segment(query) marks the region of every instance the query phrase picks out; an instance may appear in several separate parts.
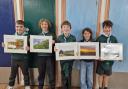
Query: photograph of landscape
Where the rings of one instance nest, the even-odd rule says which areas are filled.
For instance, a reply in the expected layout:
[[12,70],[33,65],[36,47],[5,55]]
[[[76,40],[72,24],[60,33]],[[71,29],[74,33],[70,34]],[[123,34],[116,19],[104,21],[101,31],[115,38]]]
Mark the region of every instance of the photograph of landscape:
[[95,45],[88,46],[84,45],[86,46],[80,46],[80,56],[96,56],[96,49]]
[[4,41],[5,47],[4,48],[5,52],[12,53],[27,53],[26,49],[27,43],[27,37],[25,36],[20,36],[8,35],[4,35]]
[[74,50],[62,50],[62,48],[59,52],[59,56],[61,57],[68,56],[74,56]]
[[93,59],[98,59],[99,57],[99,42],[79,42],[78,45],[78,53],[79,59],[88,59],[86,60]]
[[34,35],[30,35],[30,52],[34,52],[43,53],[52,53],[52,36],[42,36],[38,35],[40,36]]
[[99,57],[99,42],[72,42],[70,43],[56,43],[55,46],[57,50],[56,53],[56,59],[59,60],[63,60],[78,59],[76,60],[83,59],[88,59],[86,60],[92,59],[90,60],[94,59],[98,59]]
[[122,60],[123,58],[122,59],[123,55],[122,57],[123,53],[123,48],[122,44],[118,43],[102,43],[101,46],[101,59],[104,60]]
[[56,55],[56,60],[65,60],[76,59],[77,57],[76,52],[77,54],[77,44],[72,42],[70,43],[56,43],[55,46],[57,50]]
[[33,48],[36,49],[49,49],[49,40],[47,39],[42,40],[44,39],[33,39]]

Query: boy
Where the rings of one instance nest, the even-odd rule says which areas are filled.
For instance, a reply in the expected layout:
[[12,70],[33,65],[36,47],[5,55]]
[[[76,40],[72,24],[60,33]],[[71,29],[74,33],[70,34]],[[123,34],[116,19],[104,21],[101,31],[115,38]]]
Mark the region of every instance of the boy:
[[[96,71],[99,76],[98,75],[99,89],[108,89],[108,86],[109,76],[112,75],[112,69],[113,61],[98,61],[97,68],[97,70]],[[103,29],[103,34],[98,37],[97,40],[98,42],[103,43],[117,43],[117,41],[116,37],[115,37],[111,34],[112,30],[111,32],[113,24],[110,20],[105,20],[107,21],[104,21],[102,25]]]
[[[62,60],[61,62],[60,60],[61,67],[62,81],[62,83],[63,89],[71,89],[71,76],[73,61],[71,60],[66,61],[68,60]],[[62,32],[63,32],[62,35],[61,35],[57,38],[57,42],[59,43],[70,42],[75,42],[76,40],[75,36],[74,36],[70,34],[71,32],[71,26],[70,22],[66,21],[64,21],[61,26]]]
[[[18,68],[20,67],[22,71],[24,77],[24,81],[25,89],[30,89],[29,82],[29,76],[28,67],[29,69],[28,64],[28,54],[24,54],[14,53],[12,54],[11,55],[11,73],[9,79],[9,87],[8,85],[7,89],[14,89],[15,80],[16,76],[18,73]],[[26,34],[24,26],[24,21],[20,20],[17,20],[15,25],[16,29],[16,31],[15,35],[22,36],[27,36],[27,32]],[[28,45],[26,48],[27,52],[29,49]]]
[[[52,53],[39,53],[37,54],[38,58],[38,66],[39,76],[38,77],[39,87],[37,88],[42,89],[43,89],[44,83],[46,71],[47,68],[47,72],[49,79],[50,89],[55,89],[55,61],[54,54]],[[47,36],[52,36],[54,35],[50,32],[51,28],[51,24],[49,20],[45,19],[41,19],[39,22],[39,27],[41,30],[42,32],[38,35]],[[54,44],[55,43],[54,39],[52,43]],[[55,37],[52,38],[55,39]]]

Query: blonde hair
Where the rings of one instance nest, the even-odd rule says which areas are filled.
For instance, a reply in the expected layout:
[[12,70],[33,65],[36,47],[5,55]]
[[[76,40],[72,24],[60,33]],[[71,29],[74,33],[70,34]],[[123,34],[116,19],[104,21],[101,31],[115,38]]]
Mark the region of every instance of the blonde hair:
[[43,18],[39,20],[38,25],[40,29],[41,27],[41,23],[46,22],[48,25],[48,29],[52,28],[51,27],[51,24],[49,20],[47,19],[43,19]]

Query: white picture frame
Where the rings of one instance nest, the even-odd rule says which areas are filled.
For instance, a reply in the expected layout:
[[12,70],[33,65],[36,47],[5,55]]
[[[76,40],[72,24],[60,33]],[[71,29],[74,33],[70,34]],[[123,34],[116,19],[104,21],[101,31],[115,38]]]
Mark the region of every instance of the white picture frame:
[[77,59],[77,43],[75,42],[69,42],[67,43],[56,43],[55,46],[56,50],[57,48],[56,53],[56,60],[68,60]]
[[101,48],[101,60],[123,60],[123,44],[121,43],[101,43],[100,50]]
[[4,52],[7,53],[25,53],[26,55],[27,51],[26,49],[27,45],[27,36],[23,36],[11,35],[4,35]]
[[[43,53],[52,53],[52,36],[48,36],[34,35],[30,35],[30,52]],[[46,46],[46,44],[47,44],[47,45]]]
[[93,59],[99,59],[99,42],[79,42],[78,45],[78,51],[79,59],[84,59],[88,60]]

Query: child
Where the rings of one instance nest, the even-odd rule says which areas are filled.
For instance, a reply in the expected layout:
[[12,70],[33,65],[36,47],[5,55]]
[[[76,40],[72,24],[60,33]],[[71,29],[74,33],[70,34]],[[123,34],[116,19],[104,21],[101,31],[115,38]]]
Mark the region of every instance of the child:
[[[29,76],[28,67],[29,69],[28,64],[28,54],[24,54],[14,53],[11,55],[11,73],[9,79],[9,87],[8,85],[7,89],[14,89],[15,80],[16,76],[18,73],[18,68],[20,67],[22,71],[24,77],[24,81],[25,89],[30,89],[29,82]],[[26,32],[25,31],[24,25],[24,21],[20,20],[17,20],[16,23],[16,31],[15,35],[22,36],[27,36]],[[26,48],[27,52],[29,49],[28,45]]]
[[[93,83],[93,60],[81,60],[80,63],[80,82],[81,86],[80,84],[81,88],[82,89],[92,89]],[[83,40],[80,41],[83,42],[92,42],[93,41],[92,36],[92,30],[89,28],[84,28],[82,32]]]
[[[47,71],[49,79],[50,89],[55,89],[55,73],[54,75],[55,71],[55,68],[54,70],[55,66],[55,61],[53,53],[39,53],[37,54],[38,56],[38,66],[39,76],[38,77],[39,87],[37,88],[42,89],[43,89],[45,77],[46,71],[47,68]],[[46,19],[41,19],[39,22],[39,26],[42,31],[39,35],[46,36],[52,36],[54,35],[50,32],[51,28],[51,23]],[[55,43],[54,39],[52,43],[54,44]],[[55,39],[55,37],[52,38]]]
[[[112,69],[113,61],[98,61],[97,68],[97,70],[96,71],[99,76],[98,77],[99,85],[99,89],[108,89],[108,85],[109,77],[112,73]],[[117,40],[111,33],[112,28],[113,24],[110,20],[105,20],[107,21],[104,21],[102,25],[103,27],[103,34],[98,37],[97,40],[98,41],[101,43],[117,43]]]
[[[71,89],[71,76],[73,61],[71,60],[66,61],[68,60],[62,60],[60,61],[61,67],[62,81],[62,83],[63,89]],[[57,38],[57,42],[60,43],[71,42],[75,42],[76,40],[75,36],[74,36],[70,34],[71,32],[71,26],[70,22],[66,21],[64,21],[61,26],[62,32],[63,32],[62,35],[61,35]]]

